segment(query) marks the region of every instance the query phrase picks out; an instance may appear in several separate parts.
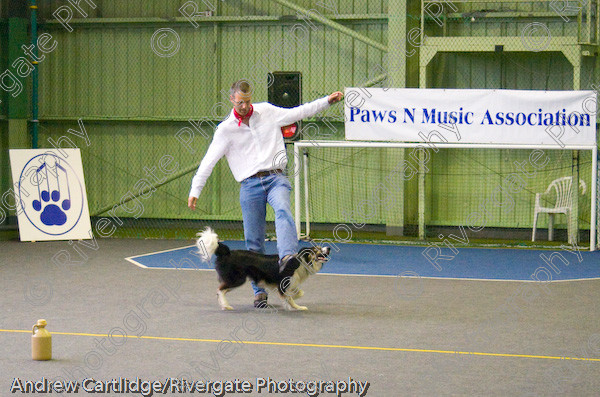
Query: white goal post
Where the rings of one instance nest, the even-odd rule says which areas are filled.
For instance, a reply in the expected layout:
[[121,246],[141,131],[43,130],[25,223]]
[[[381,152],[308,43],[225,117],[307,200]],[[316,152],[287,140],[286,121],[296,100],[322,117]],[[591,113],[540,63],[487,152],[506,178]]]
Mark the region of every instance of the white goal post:
[[[429,143],[382,142],[366,141],[298,141],[294,143],[294,168],[295,220],[298,237],[310,237],[311,215],[309,209],[309,160],[305,153],[301,153],[305,148],[395,148],[412,149],[411,153],[418,153],[419,159],[418,165],[419,169],[418,176],[418,235],[423,240],[425,236],[425,176],[427,171],[424,159],[429,155],[428,151],[433,146]],[[507,144],[485,144],[439,143],[435,142],[435,147],[439,149],[517,149],[540,150],[572,150],[591,151],[590,228],[590,251],[594,251],[598,245],[597,237],[598,207],[597,203],[598,173],[597,145],[592,147],[588,145],[567,145],[563,146],[555,145]],[[304,202],[305,218],[305,232],[302,234],[301,207]],[[301,175],[303,175],[303,182],[301,186]]]

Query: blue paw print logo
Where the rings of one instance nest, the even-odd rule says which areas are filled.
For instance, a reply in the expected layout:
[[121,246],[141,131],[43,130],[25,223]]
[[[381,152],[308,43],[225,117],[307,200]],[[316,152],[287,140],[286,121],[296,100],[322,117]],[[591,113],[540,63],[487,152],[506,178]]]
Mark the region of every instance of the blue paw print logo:
[[[61,226],[65,224],[67,220],[67,214],[63,211],[68,211],[71,206],[70,200],[68,199],[63,200],[59,207],[56,203],[60,200],[60,190],[54,190],[51,194],[47,191],[41,191],[41,201],[36,199],[32,202],[32,206],[35,211],[42,211],[41,214],[40,219],[42,223],[48,226]],[[53,203],[47,204],[50,200],[51,198]]]
[[51,153],[47,153],[32,157],[22,170],[19,187],[21,203],[31,203],[22,207],[28,220],[39,230],[49,235],[62,235],[73,229],[81,217],[83,209],[83,186],[73,169],[64,158]]

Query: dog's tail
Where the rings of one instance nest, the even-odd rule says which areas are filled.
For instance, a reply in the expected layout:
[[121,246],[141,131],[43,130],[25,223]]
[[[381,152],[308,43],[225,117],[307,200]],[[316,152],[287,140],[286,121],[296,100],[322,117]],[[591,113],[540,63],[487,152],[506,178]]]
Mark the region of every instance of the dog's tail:
[[203,260],[208,262],[215,253],[219,247],[218,236],[209,226],[204,231],[197,233],[198,238],[196,244],[199,250],[200,255]]

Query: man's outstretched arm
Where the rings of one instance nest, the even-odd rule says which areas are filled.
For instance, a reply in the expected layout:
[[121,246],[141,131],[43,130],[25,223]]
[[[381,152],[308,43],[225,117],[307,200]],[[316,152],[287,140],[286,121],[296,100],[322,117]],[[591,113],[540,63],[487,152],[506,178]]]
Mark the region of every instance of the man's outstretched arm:
[[280,126],[285,126],[314,115],[324,110],[329,106],[338,102],[343,98],[343,94],[340,92],[335,92],[327,96],[305,104],[292,108],[278,108],[277,118],[279,122]]

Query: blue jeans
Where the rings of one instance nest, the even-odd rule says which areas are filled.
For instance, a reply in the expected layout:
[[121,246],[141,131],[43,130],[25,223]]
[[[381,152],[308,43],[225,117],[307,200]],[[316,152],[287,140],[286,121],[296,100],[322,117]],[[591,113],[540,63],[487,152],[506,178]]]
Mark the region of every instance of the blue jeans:
[[[280,258],[297,253],[298,249],[298,241],[296,227],[292,215],[290,205],[290,198],[291,186],[287,176],[280,174],[274,174],[264,177],[248,178],[241,182],[240,197],[240,202],[242,210],[246,249],[264,254],[265,252],[266,205],[267,203],[274,209],[278,253]],[[266,291],[252,282],[252,286],[255,295]]]

